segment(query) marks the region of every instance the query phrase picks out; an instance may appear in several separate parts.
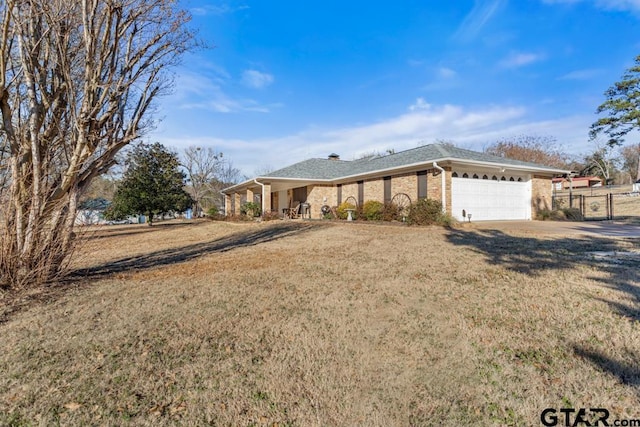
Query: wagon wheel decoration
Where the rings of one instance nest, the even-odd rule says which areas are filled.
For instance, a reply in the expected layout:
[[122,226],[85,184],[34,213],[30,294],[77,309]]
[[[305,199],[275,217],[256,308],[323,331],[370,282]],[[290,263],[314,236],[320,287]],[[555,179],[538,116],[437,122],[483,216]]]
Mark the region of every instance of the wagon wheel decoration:
[[334,209],[332,208],[328,205],[323,205],[321,208],[321,212],[323,216],[323,218],[328,219],[332,219],[336,217],[337,216]]
[[392,197],[391,202],[397,209],[398,216],[403,222],[408,215],[411,204],[411,200],[409,196],[405,193],[397,193]]

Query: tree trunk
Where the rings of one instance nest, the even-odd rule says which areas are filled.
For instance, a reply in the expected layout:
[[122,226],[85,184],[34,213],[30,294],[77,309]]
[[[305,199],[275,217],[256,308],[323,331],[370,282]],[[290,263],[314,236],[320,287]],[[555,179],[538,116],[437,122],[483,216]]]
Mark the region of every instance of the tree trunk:
[[0,186],[0,288],[13,288],[39,285],[58,276],[69,260],[74,248],[73,230],[78,200],[93,178],[108,171],[120,150],[146,133],[154,125],[149,115],[155,98],[171,87],[171,76],[164,70],[176,64],[179,57],[193,46],[193,36],[186,27],[190,16],[177,8],[177,0],[100,0],[66,1],[39,0],[19,1],[0,1],[0,145],[3,152],[0,161],[0,183],[7,182],[7,187]]

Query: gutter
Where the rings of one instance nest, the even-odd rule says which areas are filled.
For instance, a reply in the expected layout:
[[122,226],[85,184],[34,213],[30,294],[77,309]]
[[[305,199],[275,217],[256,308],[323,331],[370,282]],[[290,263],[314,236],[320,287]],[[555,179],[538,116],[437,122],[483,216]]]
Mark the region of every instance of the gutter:
[[446,215],[446,181],[445,170],[441,167],[438,165],[436,161],[433,162],[433,167],[439,170],[441,173],[442,178],[441,179],[441,190],[442,196],[441,194],[442,204],[442,210]]

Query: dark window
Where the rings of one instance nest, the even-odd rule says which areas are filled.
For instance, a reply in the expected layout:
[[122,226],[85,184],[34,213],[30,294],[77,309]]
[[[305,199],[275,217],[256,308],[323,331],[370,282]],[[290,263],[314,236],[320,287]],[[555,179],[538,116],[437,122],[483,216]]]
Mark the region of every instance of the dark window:
[[337,202],[339,206],[342,202],[342,184],[338,184],[337,187]]
[[358,186],[358,205],[362,206],[362,205],[364,202],[364,181],[359,181],[357,182]]
[[486,175],[483,175],[482,179],[487,180],[488,178],[489,177],[485,174]]
[[452,178],[453,177],[457,178],[458,177],[458,173],[457,172],[453,172],[452,174]]
[[522,182],[522,178],[520,176],[517,180],[518,182]]
[[512,177],[510,177],[509,181],[512,182],[514,182],[516,180]]
[[307,186],[303,187],[293,188],[293,201],[297,201],[301,203],[305,203],[307,200]]
[[427,198],[427,171],[425,170],[426,171],[421,171],[417,172],[417,181],[418,199],[422,199]]
[[492,176],[492,180],[496,180],[497,182],[498,178],[495,176],[496,175]]
[[476,174],[474,174],[473,177],[475,179],[479,179],[479,176]]
[[462,177],[465,178],[469,178],[469,175],[466,173],[464,173]]
[[505,176],[502,176],[501,179],[501,181],[506,181],[506,180]]
[[391,199],[391,178],[392,177],[388,176],[383,178],[384,188],[384,203],[390,203]]

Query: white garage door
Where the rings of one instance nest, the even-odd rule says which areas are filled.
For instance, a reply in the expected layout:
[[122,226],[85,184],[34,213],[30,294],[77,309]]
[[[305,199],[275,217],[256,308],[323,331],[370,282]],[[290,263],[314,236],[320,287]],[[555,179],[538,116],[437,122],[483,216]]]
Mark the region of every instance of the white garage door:
[[463,210],[468,214],[472,214],[471,221],[482,220],[531,220],[531,188],[530,181],[526,180],[521,182],[513,181],[499,181],[487,179],[459,178],[453,177],[452,182],[452,214],[458,221],[468,220],[462,217]]

